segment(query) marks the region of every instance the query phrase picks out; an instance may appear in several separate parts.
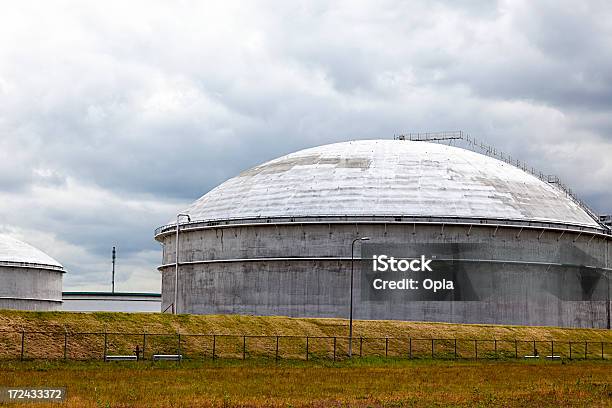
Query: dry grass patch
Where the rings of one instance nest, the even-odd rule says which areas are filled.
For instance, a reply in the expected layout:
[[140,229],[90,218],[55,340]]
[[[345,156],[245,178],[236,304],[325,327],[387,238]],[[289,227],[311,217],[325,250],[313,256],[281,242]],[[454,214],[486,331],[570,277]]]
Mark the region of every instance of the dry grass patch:
[[[104,349],[104,339],[102,334],[75,334],[84,332],[101,333],[107,330],[107,350],[109,354],[130,354],[137,345],[145,348],[148,356],[154,353],[175,353],[178,349],[177,333],[181,332],[181,352],[188,357],[199,359],[212,356],[213,340],[212,336],[189,336],[195,334],[233,335],[236,337],[218,336],[215,340],[215,354],[222,357],[242,358],[243,353],[247,356],[276,356],[276,343],[274,338],[248,338],[245,353],[243,335],[262,336],[297,336],[301,338],[280,338],[279,343],[281,358],[305,358],[306,336],[310,336],[309,351],[313,357],[330,358],[334,355],[332,339],[319,339],[315,337],[338,336],[336,354],[340,359],[348,354],[348,322],[344,319],[320,319],[225,315],[172,315],[156,313],[88,313],[0,311],[0,330],[35,332],[51,332],[56,334],[27,334],[25,352],[26,358],[62,358],[64,351],[64,332],[68,333],[66,344],[68,359],[100,359]],[[410,352],[409,338],[413,338],[412,347],[414,356],[425,357],[432,354],[430,338],[435,338],[435,353],[437,357],[454,357],[454,341],[445,339],[457,338],[458,357],[473,358],[477,352],[479,357],[510,357],[516,354],[520,356],[533,353],[533,340],[540,355],[550,353],[550,341],[564,342],[573,341],[572,356],[583,356],[586,350],[587,358],[599,358],[601,354],[601,342],[605,342],[603,351],[606,358],[612,358],[612,332],[608,330],[511,326],[454,324],[443,323],[356,320],[354,324],[353,352],[369,356],[408,356]],[[0,359],[18,358],[20,353],[20,336],[13,333],[0,333]],[[569,344],[559,342],[552,351],[565,357],[569,356]],[[470,339],[490,339],[475,346]],[[590,342],[585,350],[584,340]],[[145,341],[143,333],[148,333]],[[166,335],[154,336],[153,333]]]

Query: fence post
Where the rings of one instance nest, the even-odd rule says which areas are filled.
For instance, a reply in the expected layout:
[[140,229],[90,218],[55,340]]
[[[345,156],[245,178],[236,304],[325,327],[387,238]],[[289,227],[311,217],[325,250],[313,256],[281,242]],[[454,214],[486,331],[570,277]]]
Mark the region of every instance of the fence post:
[[589,342],[585,341],[585,346],[584,350],[585,349],[584,355],[585,361],[588,357],[588,351],[587,353],[588,347],[588,343]]
[[412,359],[412,339],[410,336],[409,341],[409,358]]
[[604,343],[602,340],[601,345],[601,357],[603,361],[604,358]]
[[310,360],[309,359],[309,336],[307,336],[306,339],[306,361]]
[[474,344],[475,356],[476,361],[478,358],[478,349],[477,344],[478,340],[474,340]]
[[146,346],[146,333],[143,333],[143,342],[142,355],[142,359],[145,360]]
[[533,354],[535,357],[536,353],[536,342],[537,341],[533,340]]
[[107,351],[107,333],[105,328],[104,337],[104,361],[106,361]]
[[[178,341],[178,350],[177,355],[181,356],[181,336],[180,332],[177,333]],[[178,362],[180,363],[182,359],[182,358],[179,357]]]
[[498,357],[497,341],[498,340],[494,339],[494,350],[495,358],[497,359],[499,356]]
[[64,356],[64,360],[68,359],[67,358],[67,340],[68,334],[65,330],[64,337],[64,350],[63,348]]
[[334,337],[333,340],[334,338],[333,345],[333,360],[335,363],[336,359],[336,339],[338,338]]
[[213,342],[212,357],[214,361],[216,357],[216,335],[213,335]]
[[455,337],[454,342],[454,358],[457,359],[457,340]]
[[388,349],[389,339],[387,338],[385,338],[385,357],[388,357]]
[[25,331],[22,331],[21,336],[21,345],[20,360],[23,361],[24,359],[25,338]]
[[363,341],[363,337],[360,336],[360,342],[359,353],[359,357],[362,358],[362,349]]
[[569,345],[569,358],[571,361],[572,357],[572,343],[570,340]]
[[432,337],[431,342],[431,357],[433,360],[434,356],[434,340]]
[[514,342],[515,348],[515,359],[518,359],[518,346],[516,338]]
[[278,361],[279,357],[279,336],[276,336],[276,345],[275,356],[275,360]]
[[246,354],[246,336],[243,336],[243,358],[241,359],[245,360]]
[[554,359],[554,340],[551,340],[551,359]]

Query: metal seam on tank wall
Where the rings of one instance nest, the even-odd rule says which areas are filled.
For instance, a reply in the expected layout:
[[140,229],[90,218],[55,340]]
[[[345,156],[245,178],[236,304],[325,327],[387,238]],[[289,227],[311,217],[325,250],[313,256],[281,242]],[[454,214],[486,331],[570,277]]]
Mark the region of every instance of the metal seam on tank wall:
[[[451,220],[444,222],[440,220],[432,222],[422,221],[388,221],[384,222],[378,221],[329,221],[320,220],[322,221],[302,222],[250,223],[236,224],[212,225],[198,226],[197,224],[181,225],[181,232],[187,232],[205,230],[211,230],[225,228],[236,228],[249,227],[276,226],[315,225],[327,224],[336,225],[381,225],[385,224],[390,225],[436,225],[486,227],[492,228],[499,227],[504,227],[518,229],[522,228],[531,230],[567,232],[576,234],[587,233],[586,237],[593,235],[612,240],[612,236],[608,232],[587,227],[577,227],[570,225],[546,223],[548,225],[533,225],[533,221],[529,224],[490,223],[476,222],[471,223],[467,222],[454,222]],[[162,232],[158,232],[155,237],[158,240],[174,233],[175,231],[175,226],[167,226],[167,229]]]

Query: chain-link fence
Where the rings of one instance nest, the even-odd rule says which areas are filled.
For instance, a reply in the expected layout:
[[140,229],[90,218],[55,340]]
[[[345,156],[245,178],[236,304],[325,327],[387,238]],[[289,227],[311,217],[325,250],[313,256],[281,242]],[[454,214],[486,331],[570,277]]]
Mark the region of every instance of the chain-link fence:
[[59,359],[72,360],[103,360],[121,356],[141,360],[150,360],[160,355],[171,356],[187,360],[210,359],[241,359],[258,358],[306,360],[327,359],[335,361],[352,357],[378,357],[423,359],[612,359],[612,341],[557,340],[436,338],[390,337],[370,337],[320,336],[252,335],[224,334],[158,333],[87,332],[2,331],[0,335],[0,359],[7,360]]

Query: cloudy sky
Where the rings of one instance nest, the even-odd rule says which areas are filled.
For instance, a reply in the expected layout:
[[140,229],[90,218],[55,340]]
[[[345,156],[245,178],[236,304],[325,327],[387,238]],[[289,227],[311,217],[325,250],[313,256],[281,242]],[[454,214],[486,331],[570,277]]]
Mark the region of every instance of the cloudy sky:
[[394,134],[412,131],[463,130],[548,173],[557,174],[599,212],[612,212],[612,2],[522,1],[374,2],[162,1],[108,1],[12,1],[2,2],[0,17],[0,230],[37,246],[63,263],[68,270],[63,286],[69,290],[105,290],[110,288],[110,248],[118,246],[117,290],[159,291],[160,246],[153,240],[153,228],[167,223],[181,209],[226,179],[251,166],[302,148],[351,139],[392,138]]

